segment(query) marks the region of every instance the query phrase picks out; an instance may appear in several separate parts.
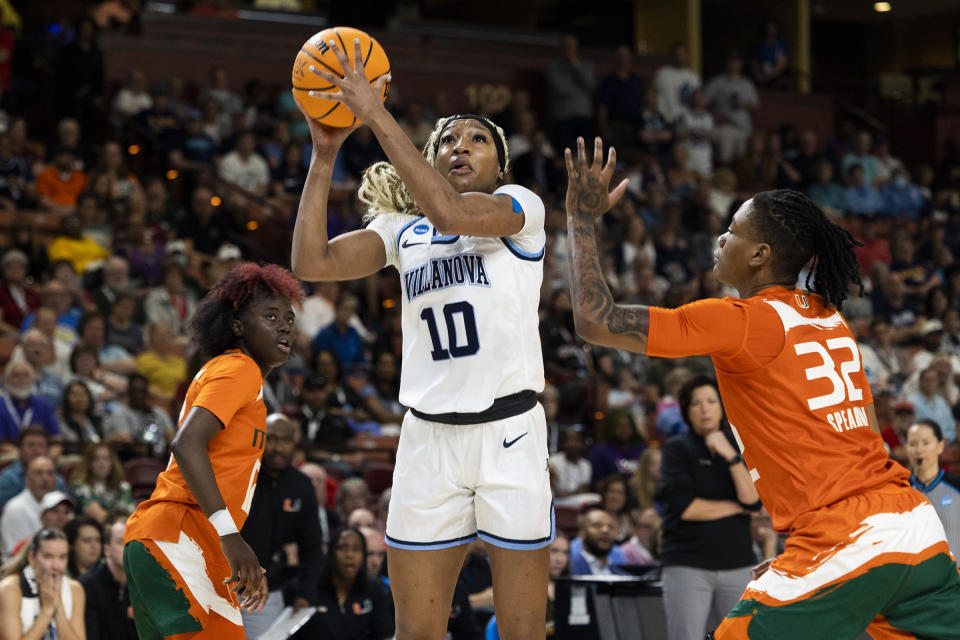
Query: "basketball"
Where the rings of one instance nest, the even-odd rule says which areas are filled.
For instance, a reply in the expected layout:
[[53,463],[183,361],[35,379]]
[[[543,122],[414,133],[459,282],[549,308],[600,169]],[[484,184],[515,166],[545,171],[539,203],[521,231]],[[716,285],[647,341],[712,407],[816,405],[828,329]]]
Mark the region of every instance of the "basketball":
[[[296,57],[292,72],[292,83],[294,99],[309,116],[330,127],[350,127],[358,121],[349,109],[338,101],[309,93],[336,93],[338,88],[310,70],[310,66],[342,77],[342,68],[334,52],[330,48],[327,42],[334,40],[352,63],[354,58],[354,40],[359,38],[367,79],[372,83],[390,71],[390,64],[384,49],[376,40],[361,30],[349,27],[332,27],[324,30],[314,35],[303,44]],[[383,86],[383,96],[385,100],[387,85]]]

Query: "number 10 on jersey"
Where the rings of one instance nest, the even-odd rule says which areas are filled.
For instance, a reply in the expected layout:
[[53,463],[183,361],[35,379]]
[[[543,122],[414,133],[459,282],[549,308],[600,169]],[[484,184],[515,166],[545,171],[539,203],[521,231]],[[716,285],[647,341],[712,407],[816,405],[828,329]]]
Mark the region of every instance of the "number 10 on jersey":
[[[473,306],[468,302],[463,301],[445,304],[442,308],[442,314],[446,331],[446,347],[441,339],[440,330],[433,307],[425,307],[419,317],[426,322],[432,344],[431,356],[434,361],[438,361],[475,355],[479,349],[479,341],[476,320]],[[463,336],[459,335],[456,318],[459,314],[463,324]]]

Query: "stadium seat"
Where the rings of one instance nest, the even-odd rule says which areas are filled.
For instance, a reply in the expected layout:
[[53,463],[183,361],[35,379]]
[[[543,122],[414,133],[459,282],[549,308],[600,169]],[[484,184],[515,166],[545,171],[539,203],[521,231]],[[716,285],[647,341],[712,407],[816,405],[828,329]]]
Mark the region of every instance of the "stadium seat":
[[576,536],[578,529],[578,517],[580,512],[579,508],[566,506],[554,506],[556,529],[570,537]]
[[131,486],[134,499],[138,501],[148,498],[155,487],[157,478],[166,466],[163,462],[150,458],[136,458],[128,461],[125,465],[125,472],[127,480]]
[[363,477],[372,493],[377,496],[385,489],[392,486],[392,478],[394,467],[392,463],[376,461],[372,461],[365,464],[363,471]]

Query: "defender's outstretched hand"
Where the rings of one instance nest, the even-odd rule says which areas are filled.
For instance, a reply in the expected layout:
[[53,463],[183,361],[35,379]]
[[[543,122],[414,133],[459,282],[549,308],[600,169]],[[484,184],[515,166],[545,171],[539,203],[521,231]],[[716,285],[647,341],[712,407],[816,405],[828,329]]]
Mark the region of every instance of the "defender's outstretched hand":
[[569,148],[565,148],[565,158],[568,180],[566,199],[566,207],[568,216],[598,217],[610,209],[623,197],[628,183],[627,179],[622,180],[611,192],[607,192],[616,164],[616,153],[614,148],[610,147],[606,163],[603,162],[603,144],[601,138],[595,137],[593,160],[592,164],[588,161],[583,137],[578,137],[576,159]]

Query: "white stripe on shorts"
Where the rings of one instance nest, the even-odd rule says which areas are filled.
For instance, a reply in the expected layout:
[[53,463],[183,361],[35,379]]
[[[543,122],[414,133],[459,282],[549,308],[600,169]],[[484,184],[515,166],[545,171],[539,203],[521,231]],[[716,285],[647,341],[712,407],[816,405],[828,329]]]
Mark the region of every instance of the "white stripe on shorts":
[[153,541],[183,578],[184,583],[190,590],[198,604],[208,612],[212,611],[239,626],[243,625],[241,613],[237,605],[227,600],[218,594],[206,570],[206,564],[202,549],[191,538],[181,531],[179,541],[175,543],[157,540]]

